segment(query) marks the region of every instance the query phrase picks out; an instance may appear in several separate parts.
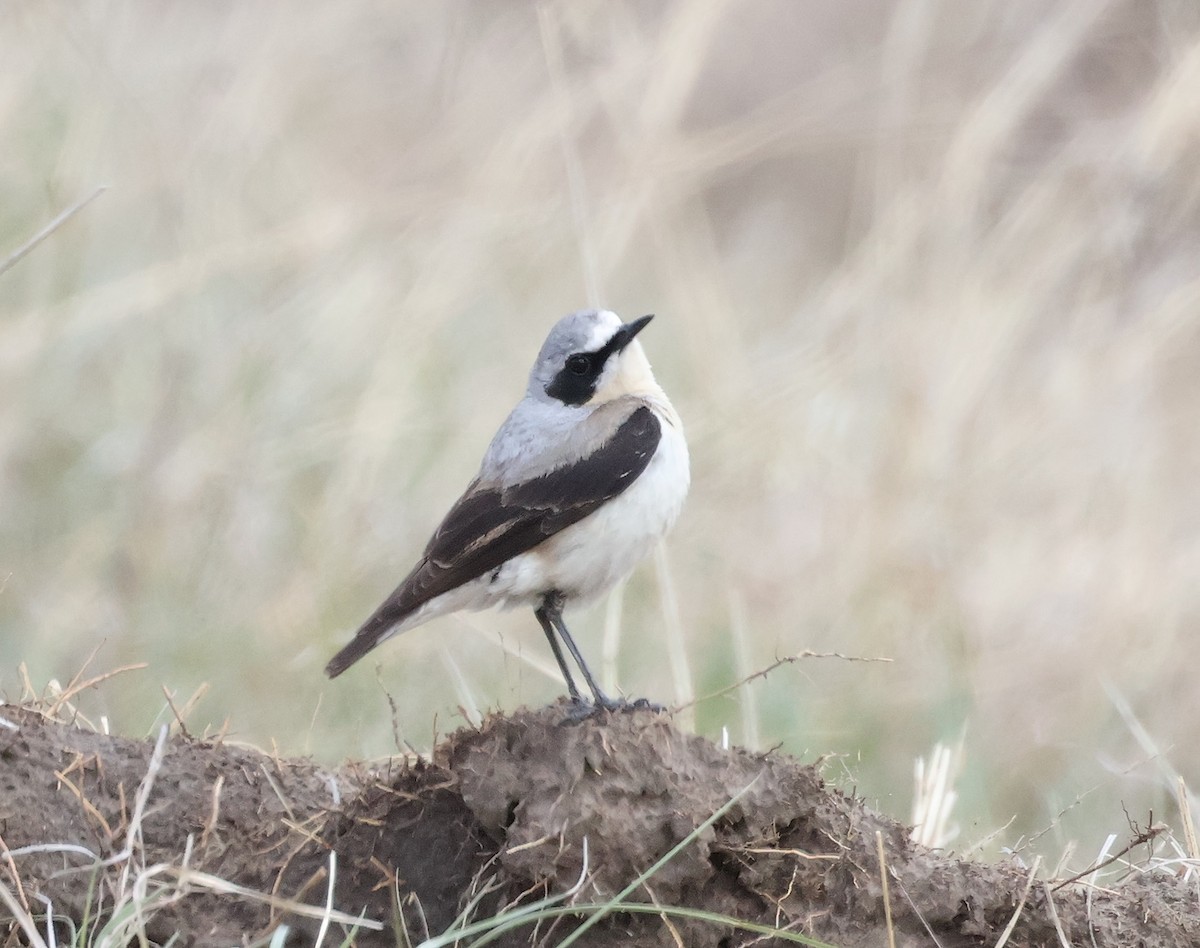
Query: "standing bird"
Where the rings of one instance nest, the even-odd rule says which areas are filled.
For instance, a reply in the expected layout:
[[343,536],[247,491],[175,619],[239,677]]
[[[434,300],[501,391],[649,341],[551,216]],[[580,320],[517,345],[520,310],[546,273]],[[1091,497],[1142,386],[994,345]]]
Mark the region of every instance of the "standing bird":
[[[440,524],[414,568],[325,668],[333,678],[386,639],[449,612],[526,604],[533,607],[579,714],[629,706],[603,694],[563,621],[564,606],[600,597],[622,580],[672,526],[681,509],[690,482],[688,453],[680,419],[656,380],[637,336],[653,318],[650,314],[625,324],[611,311],[584,310],[565,317],[554,326],[534,362],[526,393],[494,436],[477,475]],[[562,639],[593,694],[594,704],[581,697],[558,640]]]

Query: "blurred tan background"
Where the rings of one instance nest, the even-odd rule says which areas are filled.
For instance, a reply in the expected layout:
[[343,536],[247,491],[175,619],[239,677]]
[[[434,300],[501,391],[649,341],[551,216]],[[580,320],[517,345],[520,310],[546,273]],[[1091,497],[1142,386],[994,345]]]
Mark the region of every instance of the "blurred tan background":
[[1178,822],[1171,768],[1200,786],[1200,10],[1192,0],[719,2],[69,3],[53,0],[0,10],[0,260],[101,184],[109,189],[0,277],[0,688],[19,698],[22,662],[35,689],[105,670],[148,662],[75,699],[81,710],[130,735],[169,719],[163,687],[186,714],[188,725],[327,761],[419,748],[478,713],[550,701],[564,690],[531,614],[488,613],[443,620],[393,641],[332,684],[322,665],[408,568],[517,397],[538,344],[558,316],[597,301],[629,317],[656,312],[643,344],[686,422],[693,453],[694,492],[660,559],[640,569],[619,599],[573,618],[586,654],[625,692],[675,703],[718,691],[778,658],[806,649],[894,659],[890,664],[809,659],[693,709],[697,729],[761,747],[842,758],[827,769],[897,817],[910,812],[914,759],[963,738],[956,845],[1014,846],[1050,825],[1033,847],[1052,858],[1077,839],[1081,864],[1130,816]]

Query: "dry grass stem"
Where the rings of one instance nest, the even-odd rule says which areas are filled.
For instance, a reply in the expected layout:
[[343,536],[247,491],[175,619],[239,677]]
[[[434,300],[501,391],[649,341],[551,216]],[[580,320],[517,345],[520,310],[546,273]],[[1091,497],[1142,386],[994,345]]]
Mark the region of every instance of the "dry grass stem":
[[1012,916],[1007,924],[994,948],[1004,948],[1016,927],[1033,885],[1038,870],[1041,864],[1041,857],[1037,856],[1034,860],[1029,872],[1027,882]]
[[106,190],[108,186],[99,186],[90,195],[67,208],[6,258],[0,262],[0,276],[13,267],[24,257],[71,219]]
[[1180,774],[1176,781],[1176,799],[1180,814],[1185,844],[1186,853],[1189,859],[1200,861],[1200,841],[1198,841],[1192,813],[1192,797],[1183,778]]
[[893,927],[889,880],[882,831],[876,831],[876,842],[881,886],[888,940],[888,948],[896,948],[895,932]]
[[175,878],[179,886],[201,888],[217,894],[230,895],[267,905],[275,910],[315,919],[328,918],[330,922],[377,931],[385,929],[383,923],[331,909],[325,906],[315,906],[290,899],[259,892],[230,882],[208,873],[184,867],[167,867],[164,871]]

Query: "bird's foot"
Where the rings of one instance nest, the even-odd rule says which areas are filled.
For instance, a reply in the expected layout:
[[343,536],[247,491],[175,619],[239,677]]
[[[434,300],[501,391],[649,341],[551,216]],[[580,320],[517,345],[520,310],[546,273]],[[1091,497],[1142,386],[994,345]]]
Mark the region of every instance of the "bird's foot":
[[612,699],[605,696],[599,696],[595,703],[599,707],[611,713],[645,711],[660,713],[666,711],[663,706],[651,702],[645,698],[640,698],[632,700],[625,698]]
[[578,695],[573,695],[570,700],[569,707],[566,716],[561,723],[565,725],[573,725],[578,724],[601,713],[604,709]]
[[600,693],[594,701],[589,701],[581,696],[572,696],[570,709],[563,723],[568,724],[576,724],[604,713],[626,713],[639,711],[664,712],[665,708],[644,698],[640,698],[632,701],[624,698],[614,699]]

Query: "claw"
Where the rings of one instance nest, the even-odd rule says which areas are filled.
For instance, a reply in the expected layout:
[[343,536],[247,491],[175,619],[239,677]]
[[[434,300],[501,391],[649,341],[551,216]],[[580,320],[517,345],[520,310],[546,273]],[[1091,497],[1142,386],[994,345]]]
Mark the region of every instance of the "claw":
[[597,715],[604,709],[579,696],[573,696],[570,702],[570,708],[560,724],[567,725],[577,725],[588,719]]

